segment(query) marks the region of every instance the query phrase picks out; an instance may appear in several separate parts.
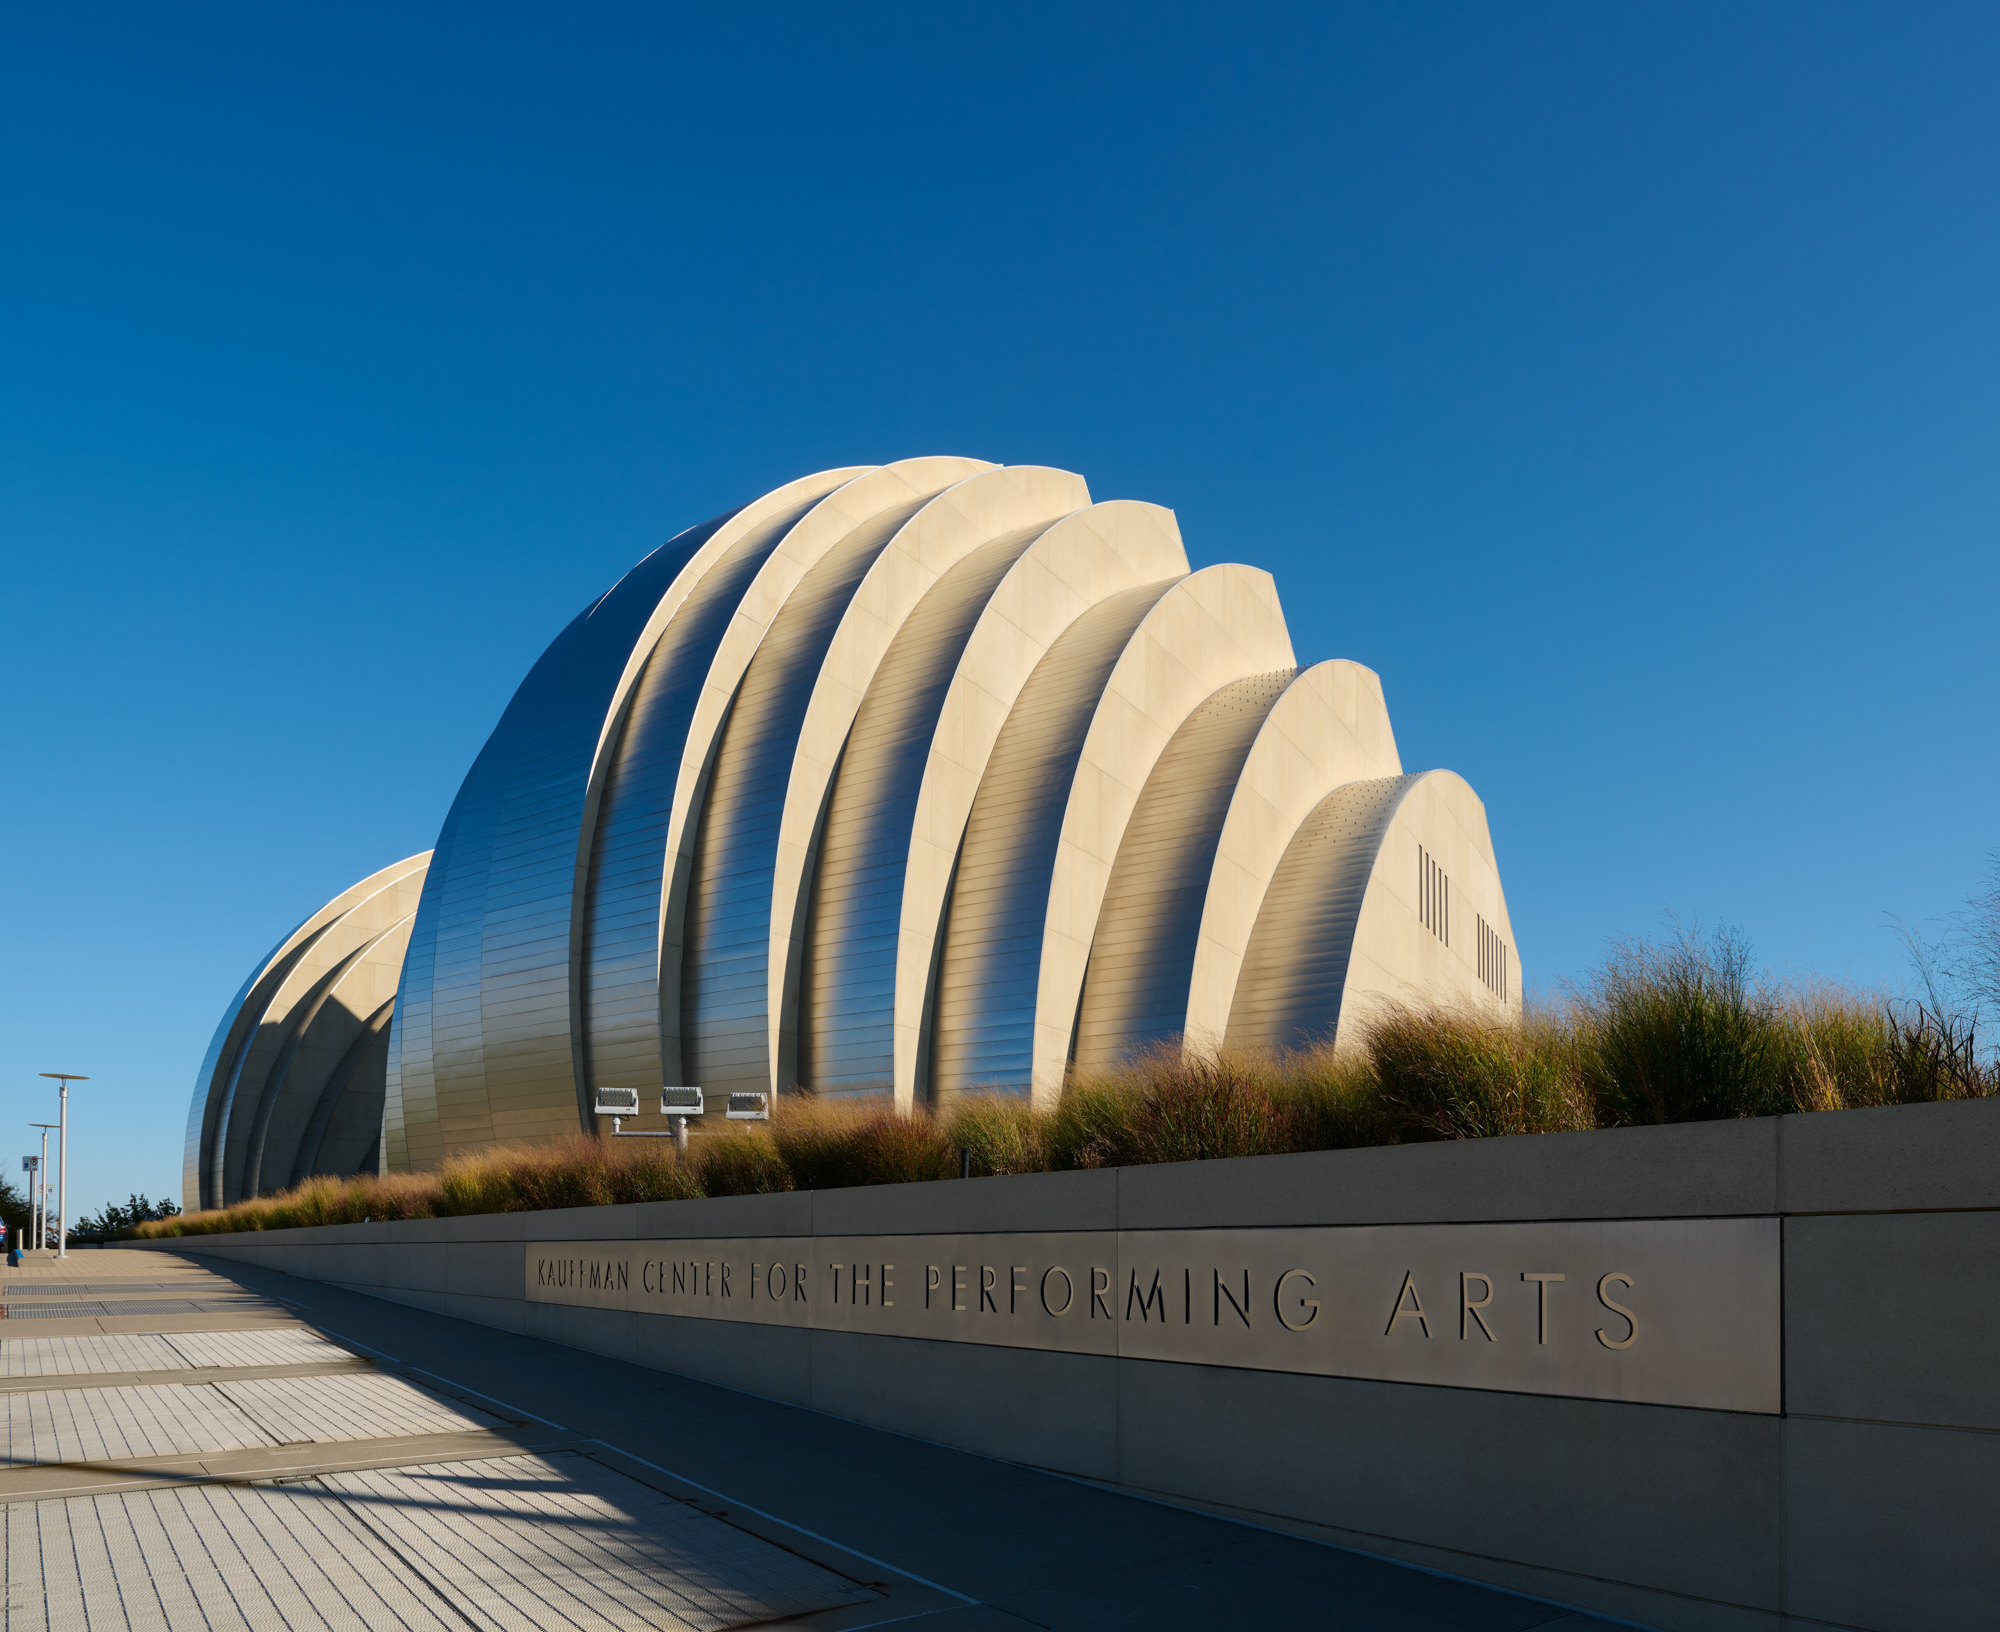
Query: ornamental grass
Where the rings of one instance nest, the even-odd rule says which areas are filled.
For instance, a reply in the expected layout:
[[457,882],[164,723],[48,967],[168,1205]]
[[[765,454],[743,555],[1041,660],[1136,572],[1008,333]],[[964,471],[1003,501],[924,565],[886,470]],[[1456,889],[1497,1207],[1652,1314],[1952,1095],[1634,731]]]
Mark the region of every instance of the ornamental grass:
[[1018,1094],[978,1091],[904,1117],[881,1102],[784,1095],[769,1124],[727,1124],[696,1136],[685,1159],[665,1139],[608,1139],[580,1133],[549,1143],[495,1147],[453,1159],[432,1173],[310,1179],[284,1193],[138,1226],[137,1237],[160,1237],[957,1179],[963,1165],[975,1176],[1060,1171],[1909,1104],[2000,1095],[2000,1066],[1979,1052],[1973,1021],[1833,985],[1763,987],[1750,980],[1747,949],[1730,935],[1622,947],[1590,980],[1511,1025],[1453,1011],[1382,1008],[1359,1046],[1336,1052],[1329,1044],[1286,1053],[1228,1050],[1213,1058],[1156,1046],[1111,1072],[1074,1075],[1054,1108],[1037,1112]]

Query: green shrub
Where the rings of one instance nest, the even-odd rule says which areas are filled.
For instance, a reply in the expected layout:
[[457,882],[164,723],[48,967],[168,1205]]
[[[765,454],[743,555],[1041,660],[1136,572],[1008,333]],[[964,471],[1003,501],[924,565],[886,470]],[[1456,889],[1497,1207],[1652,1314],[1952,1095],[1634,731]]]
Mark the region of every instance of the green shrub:
[[958,1157],[939,1123],[926,1113],[903,1117],[881,1101],[854,1103],[822,1100],[800,1093],[770,1123],[777,1150],[797,1189],[841,1188],[955,1178],[959,1169]]
[[1073,1083],[1051,1116],[1050,1149],[1062,1165],[1081,1168],[1151,1164],[1263,1154],[1295,1148],[1295,1131],[1258,1062],[1225,1052],[1220,1058],[1157,1047],[1137,1057],[1121,1072]]
[[1410,1141],[1476,1138],[1575,1130],[1596,1126],[1596,1114],[1575,1029],[1552,1017],[1538,1014],[1513,1027],[1474,1017],[1395,1010],[1384,1015],[1371,1034],[1369,1050],[1377,1074],[1377,1126]]
[[1057,1165],[1050,1137],[1050,1118],[1033,1112],[1027,1099],[1021,1095],[991,1092],[962,1095],[952,1104],[945,1118],[946,1148],[969,1150],[973,1175],[985,1176],[1047,1171]]
[[1663,947],[1635,943],[1618,951],[1585,990],[1574,1024],[1599,1122],[1608,1126],[1658,1124],[1772,1114],[1784,1108],[1782,1024],[1772,1004],[1752,993],[1748,985],[1748,950],[1741,938],[1724,931],[1706,943],[1687,935]]
[[792,1176],[768,1131],[759,1125],[742,1125],[726,1134],[700,1139],[691,1152],[701,1191],[712,1196],[759,1194],[787,1191],[794,1188]]

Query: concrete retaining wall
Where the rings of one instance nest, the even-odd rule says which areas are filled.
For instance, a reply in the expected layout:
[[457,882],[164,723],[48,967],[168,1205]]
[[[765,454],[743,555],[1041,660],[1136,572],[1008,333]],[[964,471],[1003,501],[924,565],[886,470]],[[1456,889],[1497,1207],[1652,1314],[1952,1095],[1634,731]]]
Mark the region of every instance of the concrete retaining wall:
[[[1989,1102],[910,1186],[211,1237],[160,1245],[228,1257],[733,1387],[936,1441],[1172,1499],[1656,1626],[1676,1629],[1925,1628],[1994,1625],[2000,1591],[2000,1103]],[[1779,1219],[1781,1392],[1776,1411],[1720,1410],[1262,1370],[529,1301],[530,1244],[873,1237],[1151,1231],[1712,1218]]]

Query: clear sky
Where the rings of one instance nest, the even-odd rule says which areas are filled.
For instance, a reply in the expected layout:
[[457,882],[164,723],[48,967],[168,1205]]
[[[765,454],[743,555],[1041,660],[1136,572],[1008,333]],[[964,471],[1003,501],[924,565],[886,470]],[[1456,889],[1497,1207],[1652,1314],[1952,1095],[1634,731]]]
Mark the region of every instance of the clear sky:
[[1613,939],[1684,920],[1740,926],[1771,970],[1895,984],[1905,973],[1886,915],[1937,920],[1971,891],[2000,836],[1994,616],[2000,577],[2000,11],[1980,6],[666,7],[348,4],[9,8],[0,23],[0,768],[0,1093],[21,1147],[54,1105],[36,1071],[79,1071],[74,1202],[178,1190],[185,1106],[211,1029],[250,967],[291,925],[362,874],[431,844],[457,784],[529,664],[567,618],[664,537],[810,469],[941,451],[1079,470],[1095,492],[1174,507],[1196,565],[1238,559],[1275,572],[1302,661],[1346,655],[1381,673],[1406,767],[1459,770],[1486,800],[1530,988],[1586,971]]

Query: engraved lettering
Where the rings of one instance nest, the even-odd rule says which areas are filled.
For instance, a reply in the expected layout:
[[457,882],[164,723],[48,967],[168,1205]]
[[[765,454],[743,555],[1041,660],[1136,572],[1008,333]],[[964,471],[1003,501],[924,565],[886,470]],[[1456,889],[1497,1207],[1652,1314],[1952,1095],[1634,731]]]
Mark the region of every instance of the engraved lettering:
[[749,1297],[754,1302],[758,1296],[759,1276],[760,1264],[754,1260],[750,1263],[749,1284]]
[[[1467,1337],[1468,1330],[1467,1317],[1478,1326],[1489,1342],[1497,1340],[1481,1312],[1491,1306],[1494,1294],[1492,1278],[1484,1272],[1468,1271],[1461,1273],[1461,1341]],[[1469,1296],[1469,1286],[1475,1280],[1482,1285],[1484,1296],[1475,1300]]]
[[926,1265],[925,1309],[931,1308],[932,1294],[942,1286],[942,1269],[936,1265]]
[[1104,1301],[1102,1295],[1111,1289],[1112,1280],[1110,1270],[1093,1265],[1091,1269],[1090,1318],[1097,1318],[1101,1310],[1105,1319],[1113,1319],[1108,1306]]
[[997,1313],[997,1303],[991,1295],[997,1284],[997,1271],[994,1267],[982,1265],[980,1269],[979,1312],[991,1311]]
[[1413,1279],[1413,1272],[1406,1271],[1396,1301],[1389,1324],[1385,1331],[1385,1337],[1394,1335],[1397,1324],[1401,1319],[1410,1318],[1418,1321],[1427,1340],[1431,1334],[1419,1294]]
[[793,1285],[793,1301],[802,1303],[807,1301],[807,1267],[804,1263],[794,1264]]
[[766,1290],[773,1301],[783,1302],[786,1294],[786,1269],[783,1264],[774,1262],[768,1266],[766,1273]]
[[1019,1278],[1027,1273],[1027,1266],[1010,1266],[1010,1299],[1009,1310],[1010,1316],[1018,1311],[1018,1295],[1028,1288]]
[[1274,1310],[1279,1321],[1288,1331],[1303,1331],[1315,1321],[1320,1308],[1319,1300],[1301,1295],[1297,1299],[1297,1306],[1304,1311],[1304,1319],[1292,1320],[1286,1304],[1286,1284],[1295,1278],[1303,1281],[1306,1288],[1316,1288],[1316,1279],[1302,1268],[1289,1269],[1279,1276],[1274,1292]]
[[653,1262],[649,1259],[644,1262],[642,1269],[642,1290],[648,1293],[653,1291],[651,1279],[653,1267]]
[[1550,1282],[1559,1283],[1567,1280],[1564,1274],[1552,1272],[1522,1272],[1522,1281],[1538,1283],[1539,1310],[1538,1315],[1538,1343],[1547,1343],[1548,1307],[1548,1289]]
[[837,1306],[840,1301],[840,1279],[842,1272],[846,1270],[847,1266],[843,1264],[829,1264],[829,1268],[832,1278],[832,1302]]
[[960,1300],[967,1289],[962,1279],[966,1272],[966,1266],[952,1265],[952,1296],[951,1307],[953,1312],[964,1312],[966,1307]]
[[721,1296],[726,1297],[732,1297],[730,1282],[731,1265],[726,1261],[720,1263]]
[[[1042,1275],[1040,1287],[1041,1301],[1046,1313],[1053,1317],[1064,1316],[1072,1305],[1074,1289],[1071,1278],[1066,1270],[1060,1266],[1052,1266]],[[1051,1301],[1050,1291],[1051,1280],[1059,1277],[1063,1287],[1063,1297],[1059,1306]]]
[[1164,1324],[1167,1319],[1163,1292],[1161,1288],[1159,1269],[1154,1271],[1150,1289],[1141,1297],[1135,1268],[1130,1273],[1125,1320],[1130,1321],[1136,1303],[1141,1321],[1145,1323],[1149,1320],[1148,1309],[1156,1307]]
[[675,1295],[684,1295],[686,1291],[686,1265],[681,1261],[675,1261],[672,1267],[672,1290]]
[[629,1259],[620,1261],[617,1266],[617,1274],[618,1290],[622,1292],[629,1292],[629,1272],[630,1264]]
[[1192,1281],[1191,1268],[1184,1268],[1184,1325],[1191,1324],[1191,1291]]
[[1607,1295],[1606,1287],[1614,1281],[1622,1283],[1628,1289],[1633,1286],[1632,1278],[1622,1272],[1612,1271],[1600,1278],[1597,1287],[1597,1294],[1601,1303],[1610,1310],[1624,1317],[1628,1325],[1628,1332],[1622,1340],[1613,1341],[1602,1327],[1596,1330],[1596,1337],[1605,1347],[1612,1350],[1624,1350],[1632,1346],[1637,1336],[1636,1318],[1631,1310]]
[[893,1288],[894,1283],[889,1274],[894,1268],[893,1264],[882,1264],[881,1288],[882,1292],[881,1305],[885,1309],[893,1307],[893,1302],[889,1295]]
[[856,1265],[851,1278],[851,1301],[866,1305],[872,1305],[872,1296],[874,1288],[874,1279],[872,1265]]
[[1243,1295],[1240,1304],[1218,1270],[1213,1270],[1213,1316],[1215,1325],[1220,1326],[1220,1310],[1226,1300],[1246,1329],[1251,1325],[1248,1312],[1251,1300],[1250,1274],[1247,1268],[1243,1273]]
[[703,1264],[703,1296],[714,1297],[714,1263],[710,1261]]

